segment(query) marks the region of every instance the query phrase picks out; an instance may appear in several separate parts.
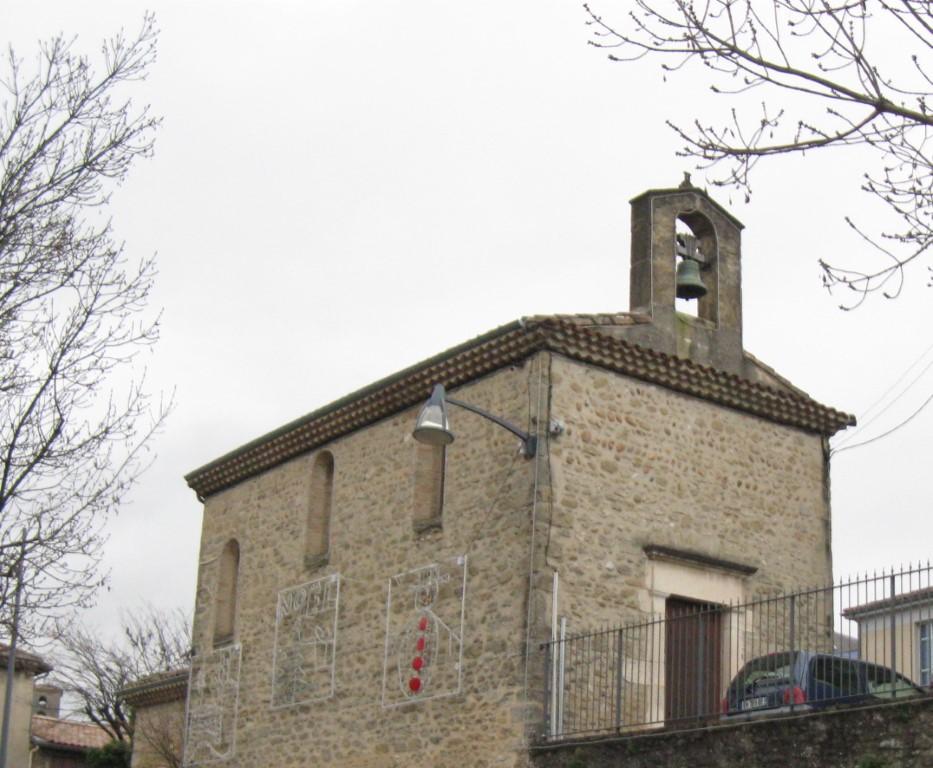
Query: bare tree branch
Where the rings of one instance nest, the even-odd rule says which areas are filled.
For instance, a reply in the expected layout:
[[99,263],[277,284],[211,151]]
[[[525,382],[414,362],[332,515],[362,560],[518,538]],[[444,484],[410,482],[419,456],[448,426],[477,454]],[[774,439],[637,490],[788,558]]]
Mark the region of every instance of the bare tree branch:
[[[134,718],[123,698],[123,689],[145,676],[182,667],[189,662],[191,643],[190,618],[180,610],[165,612],[146,605],[141,611],[127,613],[123,616],[120,636],[113,640],[104,639],[100,634],[78,626],[65,626],[59,631],[58,640],[63,650],[62,658],[56,660],[56,673],[64,688],[79,699],[83,714],[106,731],[115,740],[131,742],[134,735]],[[173,741],[167,744],[151,744],[171,753]],[[149,738],[155,740],[154,732]]]
[[[767,98],[788,103],[776,110],[763,100],[759,115],[742,115],[732,107],[727,120],[718,126],[696,118],[691,126],[668,122],[684,143],[679,155],[696,160],[699,168],[710,172],[712,184],[737,188],[751,197],[750,173],[761,158],[831,147],[865,146],[871,152],[861,188],[893,213],[899,227],[871,235],[852,224],[866,242],[885,257],[877,269],[866,271],[844,268],[821,262],[826,288],[844,287],[856,292],[855,307],[874,291],[893,299],[901,290],[904,266],[926,253],[933,242],[933,113],[929,107],[933,88],[930,60],[933,49],[933,7],[928,0],[868,1],[826,0],[637,0],[627,13],[620,10],[621,25],[608,22],[588,4],[584,6],[593,32],[591,44],[609,50],[612,61],[629,61],[649,55],[660,58],[663,71],[673,73],[695,63],[706,67],[712,92],[729,96],[761,88]],[[781,99],[782,94],[801,94],[802,100]],[[812,104],[823,105],[822,114],[812,115]]]
[[175,709],[163,709],[158,712],[151,712],[147,714],[145,726],[137,728],[134,733],[134,742],[141,747],[140,751],[144,750],[158,759],[165,768],[182,768],[183,747],[182,742],[182,735],[184,731],[184,708],[180,706]]
[[[144,78],[155,59],[157,33],[153,17],[147,14],[135,38],[119,34],[102,45],[103,65],[99,72],[62,36],[41,44],[33,74],[26,74],[22,60],[10,49],[0,81],[0,573],[9,573],[23,529],[27,533],[21,634],[37,634],[47,620],[68,609],[86,604],[102,581],[98,569],[106,522],[147,465],[148,444],[171,405],[153,402],[145,387],[145,371],[138,368],[138,354],[158,339],[158,317],[147,317],[146,306],[156,273],[153,259],[130,260],[113,237],[109,222],[100,223],[96,212],[108,205],[113,187],[124,180],[136,159],[150,157],[159,120],[129,100],[130,85]],[[9,625],[8,599],[16,585],[0,578],[0,622]]]

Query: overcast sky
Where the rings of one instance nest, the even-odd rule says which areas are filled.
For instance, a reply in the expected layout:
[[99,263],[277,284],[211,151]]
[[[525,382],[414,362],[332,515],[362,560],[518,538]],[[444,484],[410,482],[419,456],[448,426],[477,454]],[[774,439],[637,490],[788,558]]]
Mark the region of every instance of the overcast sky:
[[[158,459],[114,523],[106,555],[112,584],[89,620],[111,624],[119,608],[148,600],[159,606],[192,606],[202,506],[183,482],[183,474],[278,426],[392,372],[524,314],[628,310],[629,199],[647,188],[676,186],[690,165],[674,155],[679,143],[663,123],[727,109],[689,70],[664,84],[656,62],[616,65],[588,44],[584,13],[578,0],[475,0],[465,3],[412,0],[321,0],[294,2],[7,1],[0,5],[0,33],[30,62],[38,40],[64,31],[90,52],[122,26],[135,31],[146,7],[155,11],[161,32],[158,62],[135,96],[165,117],[153,159],[138,165],[112,202],[113,225],[132,256],[157,252],[160,272],[152,306],[163,309],[162,340],[147,361],[154,390],[176,391],[177,409],[157,443]],[[866,155],[852,151],[781,160],[759,167],[752,203],[718,190],[712,193],[743,221],[745,347],[822,402],[860,415],[923,353],[931,361],[931,292],[924,267],[915,268],[897,302],[877,298],[848,314],[819,285],[818,257],[843,262],[862,248],[842,220],[849,213],[870,224],[878,211],[856,191]],[[933,538],[929,485],[930,407],[901,431],[870,446],[839,454],[832,462],[833,542],[836,574],[845,575],[928,558]],[[865,433],[866,438],[896,424],[933,393],[933,373],[928,373]],[[626,3],[606,1],[604,14],[621,13]]]

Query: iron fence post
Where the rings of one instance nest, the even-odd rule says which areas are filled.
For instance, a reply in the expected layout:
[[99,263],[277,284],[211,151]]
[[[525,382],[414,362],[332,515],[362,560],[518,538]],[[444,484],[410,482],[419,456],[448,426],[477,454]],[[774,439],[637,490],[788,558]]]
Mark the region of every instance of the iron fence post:
[[623,663],[623,632],[621,628],[616,632],[616,676],[615,707],[615,726],[618,731],[621,727],[622,723],[622,688],[624,680]]
[[551,725],[551,698],[553,694],[552,676],[553,672],[551,662],[551,645],[548,643],[543,643],[541,647],[544,651],[543,655],[544,661],[544,696],[543,709],[544,733],[546,737],[553,736]]
[[[796,595],[791,593],[789,601],[789,609],[790,613],[789,622],[789,647],[792,669],[795,662],[795,643],[796,621]],[[793,712],[795,704],[795,697],[791,691],[790,702],[790,708]]]
[[560,625],[558,657],[557,694],[556,699],[556,710],[553,718],[555,721],[555,735],[562,735],[564,728],[564,701],[565,673],[566,633],[567,621],[566,617],[561,617],[560,621]]
[[890,672],[892,696],[896,697],[896,693],[897,687],[896,682],[897,648],[896,615],[897,609],[894,600],[896,589],[896,578],[893,570],[890,579],[891,614],[890,619],[891,645],[891,657]]
[[697,623],[696,632],[697,640],[696,655],[697,677],[695,712],[694,713],[698,721],[705,715],[710,714],[705,711],[706,698],[707,648],[707,615],[701,611],[690,618]]
[[[905,688],[914,691],[898,664],[911,665],[917,636],[911,634],[919,600],[924,609],[919,618],[929,622],[927,584],[933,581],[933,567],[918,575],[920,589],[913,582],[912,572],[885,573],[835,586],[817,587],[681,615],[677,613],[570,635],[567,617],[556,618],[550,642],[541,643],[544,668],[543,737],[551,743],[609,733],[622,740],[657,725],[678,731],[694,727],[697,718],[717,715],[719,702],[712,695],[725,687],[724,709],[730,713],[773,706],[773,699],[743,691],[739,673],[753,662],[757,665],[749,670],[777,675],[790,659],[797,667],[807,663],[812,678],[826,683],[810,690],[794,671],[777,695],[784,709],[795,711],[803,702],[829,705],[854,696],[856,673],[861,680],[867,673],[877,698],[905,698]],[[857,625],[858,639],[849,636],[849,624]],[[924,635],[922,648],[927,651],[932,642]],[[836,647],[836,621],[842,621]],[[904,624],[903,650],[898,625]]]

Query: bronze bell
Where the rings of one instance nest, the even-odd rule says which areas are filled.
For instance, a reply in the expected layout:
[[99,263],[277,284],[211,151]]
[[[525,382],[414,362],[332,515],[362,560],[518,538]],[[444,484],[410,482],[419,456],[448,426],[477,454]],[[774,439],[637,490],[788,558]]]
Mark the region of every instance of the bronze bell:
[[685,258],[678,263],[676,274],[676,297],[682,299],[698,299],[706,295],[707,289],[701,278],[700,271],[700,264],[693,259]]

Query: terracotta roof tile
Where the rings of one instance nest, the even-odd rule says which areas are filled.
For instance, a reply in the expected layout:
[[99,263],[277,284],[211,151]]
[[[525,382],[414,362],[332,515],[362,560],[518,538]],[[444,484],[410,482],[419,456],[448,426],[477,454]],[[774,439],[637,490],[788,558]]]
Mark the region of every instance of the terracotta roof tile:
[[650,323],[651,319],[648,315],[637,313],[623,312],[621,313],[585,313],[554,315],[538,315],[525,318],[525,323],[545,323],[555,321],[570,323],[575,325],[600,327],[615,326],[623,327]]
[[124,688],[121,693],[126,702],[134,707],[146,706],[186,698],[189,674],[189,668],[183,668],[153,674],[143,677]]
[[785,392],[685,359],[669,355],[620,339],[608,339],[604,335],[558,319],[546,322],[551,331],[551,349],[584,362],[588,362],[683,392],[755,414],[764,418],[802,428],[808,431],[830,435],[854,422],[854,417],[822,405],[805,395]]
[[[15,667],[20,670],[25,669],[32,672],[35,675],[51,671],[54,668],[39,656],[26,650],[18,645],[16,650]],[[0,668],[6,669],[8,661],[10,645],[4,643],[0,643]]]
[[828,436],[855,422],[850,415],[822,405],[800,391],[783,391],[618,338],[600,329],[610,325],[629,325],[647,322],[645,317],[629,313],[608,314],[536,316],[510,323],[402,371],[298,419],[186,475],[188,484],[201,499],[351,432],[424,401],[437,381],[451,389],[498,369],[519,362],[538,351],[547,350],[774,421]]
[[38,715],[32,715],[31,732],[33,740],[56,747],[81,751],[92,748],[101,748],[111,741],[110,735],[96,724],[77,721],[60,719]]
[[847,618],[860,618],[879,613],[888,613],[892,610],[900,610],[910,607],[929,606],[933,601],[933,587],[924,588],[873,601],[857,606],[846,608],[841,614]]

